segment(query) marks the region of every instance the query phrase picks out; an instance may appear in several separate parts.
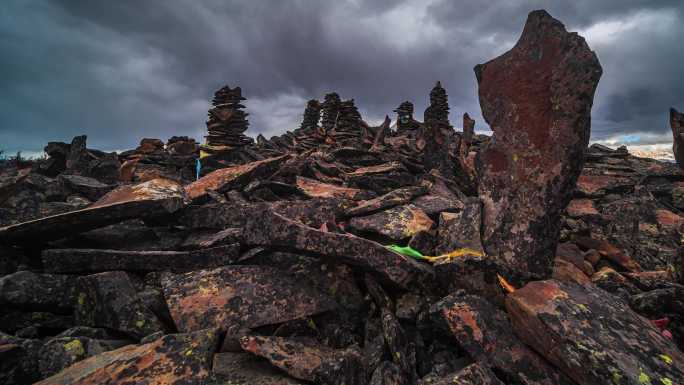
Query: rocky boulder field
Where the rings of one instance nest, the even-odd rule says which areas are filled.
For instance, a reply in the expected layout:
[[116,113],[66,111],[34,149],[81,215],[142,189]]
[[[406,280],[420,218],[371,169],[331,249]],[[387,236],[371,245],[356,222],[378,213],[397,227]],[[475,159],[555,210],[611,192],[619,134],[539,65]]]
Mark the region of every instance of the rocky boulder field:
[[[301,127],[271,139],[246,137],[247,121],[240,87],[217,90],[207,123],[206,143],[201,145],[191,138],[143,139],[138,148],[117,154],[88,149],[85,135],[69,143],[51,142],[45,148],[46,160],[5,162],[0,174],[0,384],[180,384],[477,385],[563,384],[684,385],[684,174],[677,164],[636,157],[625,150],[589,144],[593,95],[602,74],[600,63],[583,38],[543,11],[530,13],[519,41],[506,54],[475,67],[483,116],[493,131],[492,137],[474,134],[475,121],[464,113],[463,132],[456,132],[449,121],[448,94],[438,81],[422,122],[414,119],[412,102],[400,103],[394,129],[388,117],[380,127],[365,123],[353,101],[332,93],[306,104]],[[672,110],[675,145],[680,145],[681,117]]]

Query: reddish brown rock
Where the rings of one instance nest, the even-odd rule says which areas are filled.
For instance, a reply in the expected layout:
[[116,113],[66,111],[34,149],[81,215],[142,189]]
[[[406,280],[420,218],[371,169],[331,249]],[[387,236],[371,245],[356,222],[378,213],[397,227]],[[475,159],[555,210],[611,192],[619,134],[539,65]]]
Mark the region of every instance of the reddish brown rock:
[[216,348],[219,337],[215,331],[204,330],[189,334],[177,334],[167,335],[153,342],[142,345],[130,345],[88,358],[73,365],[53,376],[35,384],[40,385],[75,385],[108,384],[116,385],[133,384],[163,385],[174,384],[187,384],[206,379],[210,373],[211,365],[211,358]]
[[481,297],[469,295],[463,296],[451,295],[432,306],[431,311],[434,315],[442,320],[458,341],[460,346],[476,361],[506,375],[512,383],[529,384],[545,384],[549,385],[572,384],[568,379],[517,338],[513,331],[505,313],[499,310]]
[[544,11],[530,12],[521,37],[512,50],[489,62],[475,67],[483,116],[494,132],[492,138],[480,153],[478,159],[479,181],[478,190],[484,204],[483,227],[483,243],[488,254],[523,272],[539,277],[551,275],[555,247],[560,231],[560,215],[570,200],[577,179],[581,171],[590,134],[590,115],[594,92],[602,72],[599,62],[582,37],[574,33],[568,33],[563,25]]
[[234,332],[242,328],[252,328],[301,318],[333,309],[336,305],[331,299],[302,283],[274,268],[265,266],[227,266],[211,270],[203,270],[180,274],[167,274],[162,279],[162,287],[171,316],[180,331],[191,331],[209,328],[218,328]]
[[672,131],[673,137],[673,151],[676,161],[680,168],[684,169],[684,115],[672,107],[670,110],[670,123]]
[[575,199],[570,202],[567,208],[567,213],[569,217],[575,218],[590,217],[599,216],[600,214],[595,208],[592,200],[588,199]]
[[144,272],[169,270],[174,271],[185,271],[217,267],[233,263],[239,258],[239,244],[229,245],[191,251],[139,251],[92,249],[47,249],[42,252],[42,260],[45,271],[49,272],[70,273],[97,272],[118,270]]
[[684,218],[668,210],[664,209],[659,209],[661,210],[656,210],[656,220],[659,225],[664,228],[674,229],[676,230],[681,229],[684,224]]
[[553,270],[552,277],[560,281],[568,281],[575,282],[581,284],[586,284],[591,283],[591,279],[584,272],[578,268],[572,263],[559,257],[557,257],[554,262],[554,266]]
[[354,349],[336,350],[308,340],[297,340],[278,337],[256,336],[246,336],[241,339],[242,348],[246,351],[263,357],[279,368],[283,370],[293,377],[308,381],[333,385],[362,385],[366,383],[365,375],[360,353]]
[[583,172],[578,179],[577,184],[577,191],[584,196],[592,197],[596,197],[604,195],[607,193],[620,192],[633,188],[634,182],[629,178],[621,176],[607,175],[599,174],[597,175]]
[[381,210],[409,203],[414,198],[426,194],[426,188],[422,186],[400,188],[378,197],[360,202],[359,204],[345,211],[345,215],[351,217],[371,214]]
[[563,242],[565,243],[559,243],[556,252],[556,261],[561,260],[567,261],[572,264],[586,275],[591,276],[594,272],[593,266],[590,262],[586,261],[584,253],[580,250],[578,246],[572,243]]
[[593,249],[597,251],[603,258],[607,259],[628,271],[635,272],[642,270],[639,264],[621,250],[614,246],[606,240],[599,240],[587,237],[577,237],[575,241],[578,245],[586,250]]
[[333,185],[332,184],[322,183],[315,180],[297,176],[296,181],[297,187],[304,192],[304,194],[311,198],[333,198],[355,200],[371,199],[371,194],[367,191],[359,189]]
[[206,195],[208,190],[214,190],[222,193],[232,189],[242,187],[246,185],[255,178],[264,178],[275,172],[290,156],[287,155],[276,157],[257,161],[237,166],[217,170],[210,173],[185,187],[185,191],[191,200],[201,199]]
[[626,299],[631,295],[638,293],[639,289],[630,281],[624,276],[610,267],[604,266],[591,276],[591,281],[598,287],[608,292],[615,294],[621,298]]
[[148,218],[173,213],[184,205],[184,196],[182,187],[176,182],[164,179],[155,179],[147,182],[131,186],[122,186],[110,192],[87,208],[34,220],[6,227],[0,228],[0,240],[9,243],[33,243],[39,241],[54,240],[134,218]]
[[418,262],[411,258],[393,252],[378,243],[350,234],[342,234],[317,230],[286,218],[267,209],[250,215],[244,227],[240,243],[255,246],[261,246],[285,248],[312,253],[338,259],[342,263],[362,267],[377,274],[386,280],[404,288],[414,287],[425,283],[435,276],[430,266]]
[[409,238],[421,231],[429,231],[435,224],[427,215],[424,211],[411,204],[391,208],[368,216],[352,218],[349,222],[349,228],[358,233],[367,233],[378,234],[393,240],[398,241]]
[[480,237],[482,204],[478,198],[469,198],[463,204],[463,210],[456,213],[442,212],[439,217],[439,225],[437,231],[437,243],[435,251],[437,255],[445,254],[463,248],[467,248],[484,255],[484,252]]
[[533,282],[507,296],[506,305],[514,328],[519,337],[580,385],[611,384],[674,384],[684,379],[684,355],[647,320],[634,313],[624,302],[617,300],[594,287],[548,280]]

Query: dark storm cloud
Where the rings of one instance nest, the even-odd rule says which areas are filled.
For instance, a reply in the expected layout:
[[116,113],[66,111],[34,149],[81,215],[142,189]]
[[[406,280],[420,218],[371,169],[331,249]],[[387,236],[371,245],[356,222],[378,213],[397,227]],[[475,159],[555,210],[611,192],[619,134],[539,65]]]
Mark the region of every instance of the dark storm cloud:
[[142,136],[166,138],[172,135],[202,136],[208,103],[214,90],[224,84],[242,85],[251,117],[250,134],[274,135],[297,125],[306,100],[335,89],[344,98],[355,98],[366,120],[379,120],[404,100],[413,100],[420,120],[433,82],[441,79],[449,94],[454,126],[460,126],[460,115],[466,111],[477,118],[477,129],[486,130],[477,101],[477,85],[471,68],[508,50],[517,41],[528,11],[544,7],[570,29],[583,33],[605,67],[594,108],[594,139],[603,139],[631,133],[651,133],[651,138],[667,135],[667,109],[672,105],[684,108],[684,79],[680,76],[684,55],[680,41],[684,36],[682,1],[499,1],[338,1],[332,2],[306,1],[51,1],[11,0],[0,3],[0,71],[4,91],[0,95],[0,148],[37,150],[48,140],[68,140],[76,134],[88,133],[90,146],[112,149],[131,148]]

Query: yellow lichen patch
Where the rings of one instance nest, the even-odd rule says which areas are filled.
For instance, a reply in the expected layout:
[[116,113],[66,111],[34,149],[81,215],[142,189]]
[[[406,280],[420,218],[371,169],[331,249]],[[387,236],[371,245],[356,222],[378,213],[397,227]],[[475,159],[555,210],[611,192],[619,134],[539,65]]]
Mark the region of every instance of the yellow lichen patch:
[[638,379],[639,383],[642,385],[652,385],[652,383],[649,376],[644,372],[642,368],[640,368],[640,373]]
[[621,383],[622,376],[617,370],[613,370],[612,373],[611,377],[612,381],[615,385],[620,385]]
[[63,345],[65,350],[69,353],[75,356],[82,356],[85,354],[85,350],[80,340],[76,339],[74,340],[69,342]]
[[671,357],[665,354],[660,354],[658,357],[664,362],[669,365],[671,365],[673,361]]
[[668,378],[664,377],[660,379],[660,380],[663,385],[673,385],[673,381]]
[[461,248],[445,254],[437,256],[423,256],[422,258],[428,261],[433,263],[438,261],[440,262],[447,263],[456,258],[468,255],[479,256],[484,256],[481,252],[471,249],[467,248]]
[[82,306],[85,304],[86,296],[86,294],[82,292],[78,294],[78,304]]

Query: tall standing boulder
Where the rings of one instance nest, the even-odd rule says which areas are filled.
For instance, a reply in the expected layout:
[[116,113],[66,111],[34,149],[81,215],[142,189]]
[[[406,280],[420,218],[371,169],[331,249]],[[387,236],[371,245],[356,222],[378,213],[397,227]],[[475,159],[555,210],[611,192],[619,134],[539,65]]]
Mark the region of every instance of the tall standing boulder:
[[670,110],[670,123],[672,131],[673,137],[673,151],[676,161],[680,168],[684,169],[684,114],[679,112],[676,109],[672,108]]
[[474,67],[479,86],[479,97],[484,118],[493,130],[493,137],[476,159],[478,172],[478,192],[484,203],[482,237],[487,253],[518,271],[534,277],[546,277],[550,275],[560,228],[560,215],[567,205],[583,165],[585,152],[590,136],[591,111],[593,96],[602,72],[598,59],[580,35],[567,32],[563,24],[549,15],[545,10],[530,12],[520,39],[510,51],[495,59]]

